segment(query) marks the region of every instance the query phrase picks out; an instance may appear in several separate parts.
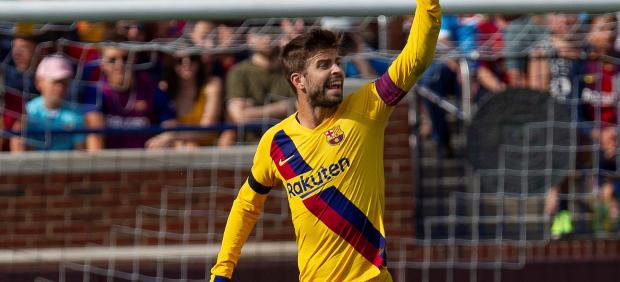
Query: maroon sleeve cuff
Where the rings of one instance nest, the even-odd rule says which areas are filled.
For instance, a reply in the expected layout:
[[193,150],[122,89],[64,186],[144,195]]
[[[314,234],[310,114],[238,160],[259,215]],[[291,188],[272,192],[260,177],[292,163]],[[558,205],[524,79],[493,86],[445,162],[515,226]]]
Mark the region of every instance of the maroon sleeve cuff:
[[378,93],[381,98],[387,105],[392,106],[396,105],[407,93],[407,92],[400,89],[396,85],[389,76],[387,70],[382,76],[375,81],[375,85]]

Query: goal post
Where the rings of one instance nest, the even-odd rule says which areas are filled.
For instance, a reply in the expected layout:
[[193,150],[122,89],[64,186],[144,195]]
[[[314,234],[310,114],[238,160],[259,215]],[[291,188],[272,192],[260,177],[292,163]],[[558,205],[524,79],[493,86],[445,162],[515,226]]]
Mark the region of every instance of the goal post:
[[[247,0],[213,1],[191,0],[173,2],[162,0],[97,1],[93,0],[77,1],[55,1],[0,1],[0,19],[10,21],[56,21],[89,20],[97,21],[126,19],[143,20],[186,19],[235,19],[265,17],[306,17],[329,16],[374,16],[383,15],[387,16],[408,15],[415,7],[415,0],[388,0],[384,1],[364,0],[353,1],[349,0],[331,1],[333,0],[298,1],[266,0],[259,1]],[[453,0],[441,0],[444,13],[454,14],[459,13],[503,13],[514,14],[556,12],[586,12],[599,13],[620,10],[620,1],[612,0],[574,0],[568,6],[565,0],[550,0],[546,1],[530,0],[521,0],[517,6],[511,0],[475,0],[471,1]]]

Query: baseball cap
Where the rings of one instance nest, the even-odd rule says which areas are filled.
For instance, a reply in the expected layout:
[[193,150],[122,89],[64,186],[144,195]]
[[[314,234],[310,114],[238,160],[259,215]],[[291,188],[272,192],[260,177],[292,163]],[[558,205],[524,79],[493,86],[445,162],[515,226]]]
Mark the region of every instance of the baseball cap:
[[36,77],[38,78],[54,80],[60,80],[70,78],[74,76],[73,68],[69,60],[60,55],[52,55],[46,57],[40,62],[36,72]]

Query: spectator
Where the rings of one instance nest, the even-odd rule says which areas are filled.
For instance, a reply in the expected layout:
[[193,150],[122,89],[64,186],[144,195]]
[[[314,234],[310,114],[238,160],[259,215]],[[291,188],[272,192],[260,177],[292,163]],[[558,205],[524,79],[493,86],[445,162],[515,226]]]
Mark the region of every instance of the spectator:
[[[448,49],[453,53],[460,55],[467,55],[476,48],[477,31],[477,27],[482,19],[482,15],[469,15],[465,16],[443,16],[441,28],[438,41],[438,49]],[[441,98],[445,98],[451,95],[455,95],[460,96],[461,89],[460,80],[460,72],[458,62],[453,58],[449,58],[445,60],[433,62],[419,82],[423,86],[428,88]],[[450,143],[450,134],[445,115],[445,111],[428,99],[424,99],[425,106],[428,111],[432,124],[432,134],[433,138],[437,143],[440,156],[450,157],[454,155]],[[470,62],[469,66],[472,73],[476,72],[474,63]]]
[[[279,59],[279,48],[273,47],[271,35],[253,31],[248,34],[248,44],[252,52],[251,57],[233,67],[228,74],[226,84],[226,96],[227,114],[232,122],[239,125],[255,122],[264,122],[273,119],[280,119],[292,112],[293,104],[292,100],[293,92],[286,79],[282,74]],[[223,144],[231,144],[236,137],[233,132],[227,131],[223,140]],[[250,133],[242,136],[244,141],[255,141],[258,136]]]
[[354,24],[353,18],[345,17],[325,17],[321,19],[321,26],[326,29],[342,34],[341,55],[343,56],[342,65],[344,72],[347,77],[367,78],[376,78],[379,73],[384,73],[387,69],[389,65],[387,61],[364,56],[362,53],[370,51],[370,48]]
[[89,44],[84,44],[81,42],[90,43],[98,43],[104,41],[114,29],[111,23],[82,21],[78,21],[76,24],[76,28],[74,36],[78,42],[70,41],[59,44],[59,46],[68,57],[83,62],[91,62],[98,59],[98,51],[96,47]]
[[[85,122],[88,127],[98,129],[106,128],[115,129],[143,129],[158,125],[165,127],[171,127],[176,126],[175,113],[166,93],[160,90],[156,81],[151,78],[149,71],[133,71],[134,53],[109,44],[101,49],[101,59],[100,63],[101,75],[95,87],[88,87],[84,94],[85,103],[89,105],[85,117]],[[140,148],[145,147],[152,148],[169,147],[173,145],[174,135],[171,131],[154,136],[147,134],[137,134],[107,135],[105,138],[99,134],[92,134],[88,136],[87,147],[92,150],[96,150],[104,148]]]
[[[229,71],[239,60],[236,54],[232,52],[235,46],[235,36],[234,29],[224,24],[220,24],[217,28],[214,22],[201,20],[194,23],[189,38],[192,44],[203,49],[202,60],[205,63],[211,66],[213,74],[225,79],[226,75]],[[217,51],[217,55],[213,54]]]
[[[12,40],[9,60],[2,69],[2,73],[0,77],[0,81],[4,86],[4,91],[3,95],[4,105],[2,116],[3,120],[3,128],[12,129],[23,113],[24,104],[30,99],[39,95],[39,93],[35,86],[33,70],[36,65],[35,53],[37,48],[38,43],[37,38],[32,35],[32,31],[29,32],[17,33]],[[10,148],[8,148],[8,142],[1,142],[7,146],[3,146],[5,150]]]
[[581,53],[580,46],[577,45],[578,40],[574,37],[575,32],[578,27],[578,19],[577,15],[573,15],[556,13],[546,15],[550,36],[537,44],[530,54],[530,61],[528,65],[528,78],[529,87],[535,90],[548,92],[554,97],[563,101],[569,98],[573,90],[574,68],[573,64],[579,57]]
[[503,63],[503,58],[499,57],[504,46],[504,42],[501,30],[505,28],[506,23],[504,17],[500,16],[490,17],[485,15],[477,28],[479,46],[478,48],[481,56],[477,70],[477,77],[479,85],[479,90],[475,97],[475,101],[480,101],[485,96],[491,93],[498,93],[506,90],[507,76]]
[[[589,47],[588,58],[579,67],[578,73],[580,74],[579,93],[581,104],[579,108],[579,120],[583,122],[589,122],[591,126],[581,126],[581,132],[595,144],[599,144],[601,148],[598,167],[603,171],[617,173],[616,161],[617,153],[617,138],[618,114],[617,110],[618,92],[620,88],[620,66],[617,62],[620,57],[618,53],[614,51],[613,45],[617,35],[616,26],[616,19],[614,14],[604,14],[593,18],[587,37]],[[613,221],[617,221],[619,216],[617,199],[620,192],[620,181],[615,178],[600,176],[600,182],[602,183],[599,195],[602,202],[607,204],[609,216]]]
[[612,49],[616,34],[615,27],[615,16],[607,14],[594,17],[587,38],[589,49],[588,59],[578,67],[580,76],[579,94],[582,105],[579,112],[580,121],[592,122],[593,127],[586,127],[584,132],[595,142],[601,142],[604,159],[612,160],[616,154],[616,143],[611,141],[615,139],[617,120],[617,110],[616,106],[617,92],[619,88],[617,78],[620,71],[620,66],[612,59],[620,56]]
[[166,39],[170,39],[174,40],[183,36],[187,23],[187,21],[183,20],[168,20],[166,21],[160,21],[153,23],[153,28],[154,30],[153,35],[153,39],[158,40]]
[[[41,131],[81,129],[83,125],[83,115],[64,101],[70,81],[74,74],[73,68],[67,59],[58,55],[52,55],[43,59],[36,70],[36,86],[42,95],[27,102],[25,119],[20,123],[16,123],[13,129],[18,130],[26,130],[22,137],[15,137],[11,139],[11,151],[23,151],[28,149],[39,150],[60,150],[83,149],[85,142],[85,134],[45,134]],[[33,134],[29,131],[38,131],[39,133]]]
[[121,20],[116,22],[115,27],[115,31],[117,35],[127,39],[128,41],[137,42],[145,42],[151,39],[147,31],[146,24],[138,22],[134,20]]
[[368,52],[370,50],[359,33],[355,32],[343,32],[342,55],[347,57],[343,61],[343,67],[346,77],[369,78],[376,78],[379,73],[384,73],[389,65],[384,61],[373,58],[365,57],[361,53]]
[[[180,125],[197,126],[211,126],[221,121],[223,101],[223,87],[222,80],[210,72],[210,67],[204,64],[201,60],[201,55],[191,55],[187,53],[178,53],[168,59],[164,72],[164,87],[174,101],[177,113],[177,119]],[[213,133],[203,133],[197,132],[193,134],[186,134],[185,141],[179,140],[176,145],[178,147],[194,147],[198,145],[215,145],[217,142],[217,134]]]
[[[528,65],[528,77],[527,81],[531,89],[550,93],[553,97],[563,102],[568,100],[574,92],[573,82],[575,78],[575,67],[581,53],[581,49],[574,37],[575,31],[579,28],[577,15],[555,13],[546,15],[550,36],[538,42],[530,52],[530,57]],[[567,177],[562,184],[550,187],[546,197],[544,213],[546,217],[553,218],[551,229],[551,234],[553,238],[557,239],[573,232],[572,215],[568,208],[568,202],[565,197],[560,197],[560,194],[566,195],[569,191],[568,186],[569,181],[575,181],[574,177]],[[577,158],[583,158],[582,154],[578,154]],[[579,165],[578,169],[583,167]]]
[[280,26],[282,33],[279,41],[279,46],[282,47],[286,45],[289,41],[300,35],[304,32],[305,28],[305,23],[303,19],[298,18],[293,20],[286,18],[280,21]]
[[188,36],[188,40],[191,45],[202,49],[201,58],[202,63],[208,66],[210,74],[217,76],[224,80],[228,69],[234,65],[236,61],[235,55],[231,53],[224,54],[219,52],[226,50],[230,50],[232,46],[227,45],[232,43],[230,38],[224,45],[218,46],[219,41],[218,38],[215,24],[213,22],[201,20],[196,22],[192,25],[191,32]]
[[508,85],[511,87],[523,88],[528,86],[527,77],[528,50],[531,46],[547,37],[548,32],[544,25],[544,21],[542,16],[522,16],[524,17],[511,18],[503,34],[505,43],[504,48],[504,54],[505,58],[504,63],[508,78]]
[[235,32],[235,28],[232,26],[224,23],[220,23],[217,27],[216,31],[217,35],[217,43],[216,48],[221,52],[216,58],[216,60],[221,67],[221,73],[217,74],[224,78],[225,78],[232,68],[241,61],[245,60],[248,56],[247,52],[232,52],[230,51],[226,52],[226,50],[234,50],[241,45],[240,39],[237,37],[241,36]]
[[213,33],[216,29],[215,24],[209,21],[203,20],[199,20],[201,21],[196,21],[193,25],[190,37],[191,42],[196,46],[201,47],[205,49],[211,49],[216,47],[216,39]]

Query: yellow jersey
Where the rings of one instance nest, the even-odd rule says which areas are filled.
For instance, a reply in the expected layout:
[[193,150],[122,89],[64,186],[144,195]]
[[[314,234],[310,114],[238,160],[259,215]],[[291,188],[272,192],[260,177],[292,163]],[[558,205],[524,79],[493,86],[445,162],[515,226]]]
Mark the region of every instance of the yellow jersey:
[[294,114],[271,128],[263,135],[258,145],[249,177],[240,190],[231,210],[217,262],[212,271],[212,281],[228,281],[238,260],[241,248],[259,215],[268,193],[272,187],[282,186],[287,194],[298,247],[298,264],[301,281],[392,281],[386,269],[386,243],[383,219],[385,206],[383,154],[384,131],[395,104],[407,93],[432,60],[439,30],[441,13],[438,0],[418,0],[418,6],[407,45],[385,74],[378,79],[363,86],[344,99],[333,116],[312,129],[301,126]]

